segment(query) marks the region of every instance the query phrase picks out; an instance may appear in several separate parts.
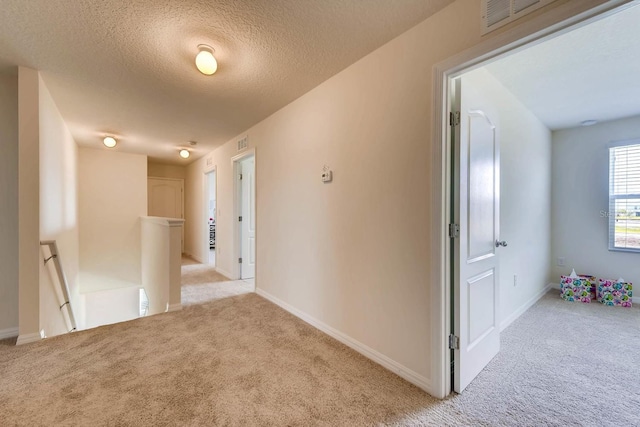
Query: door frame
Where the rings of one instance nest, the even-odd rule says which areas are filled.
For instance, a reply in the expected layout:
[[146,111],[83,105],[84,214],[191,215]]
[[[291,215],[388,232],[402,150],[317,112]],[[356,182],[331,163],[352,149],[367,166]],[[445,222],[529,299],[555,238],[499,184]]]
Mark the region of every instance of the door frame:
[[[241,279],[241,267],[237,259],[241,257],[241,227],[237,219],[241,214],[241,205],[242,201],[240,197],[241,184],[238,178],[239,163],[246,158],[253,156],[254,160],[254,177],[255,199],[257,200],[258,191],[257,180],[257,173],[258,167],[255,147],[246,150],[231,158],[233,174],[233,235],[232,252],[236,260],[233,264],[232,272],[234,281]],[[257,212],[258,210],[257,203],[255,203],[256,215],[255,239],[256,243],[256,269],[254,279],[257,287],[257,280],[258,268],[257,264],[258,257],[257,253],[258,235]]]
[[[216,174],[215,179],[216,209],[216,232],[215,259],[216,259],[214,268],[217,268],[218,260],[218,234],[217,211],[218,189],[217,165],[205,167],[203,174],[203,187],[204,191],[203,198],[204,202],[203,207],[205,222],[204,228],[202,236],[208,236],[208,225],[209,211],[208,207],[209,197],[209,189],[208,176],[211,172]],[[210,264],[209,259],[209,238],[205,237],[203,243],[203,255],[206,259],[206,264]]]
[[489,62],[591,23],[631,6],[639,4],[637,0],[612,0],[603,4],[597,1],[583,2],[569,2],[558,6],[544,14],[524,22],[434,66],[433,71],[433,91],[434,97],[432,117],[432,135],[433,139],[431,187],[433,190],[431,204],[431,227],[435,232],[430,244],[433,261],[430,282],[437,284],[431,288],[432,330],[432,340],[433,356],[431,368],[432,376],[431,391],[434,396],[444,398],[452,392],[451,369],[451,356],[448,344],[448,337],[453,331],[451,303],[452,279],[450,274],[452,265],[451,244],[448,234],[448,226],[451,213],[452,188],[451,151],[451,128],[449,124],[449,112],[451,108],[452,81],[457,77]]

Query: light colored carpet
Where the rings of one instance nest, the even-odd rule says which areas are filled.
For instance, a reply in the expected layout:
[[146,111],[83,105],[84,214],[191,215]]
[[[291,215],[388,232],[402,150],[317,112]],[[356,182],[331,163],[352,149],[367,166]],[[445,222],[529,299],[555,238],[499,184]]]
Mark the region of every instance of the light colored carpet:
[[559,291],[551,291],[501,334],[502,350],[493,360],[455,401],[455,406],[472,418],[482,420],[493,426],[640,426],[640,310],[637,305],[632,308],[608,307],[598,303],[585,304],[565,301],[559,298]]
[[187,307],[183,310],[58,337],[19,347],[9,346],[7,341],[0,342],[0,412],[3,425],[133,425],[137,426],[202,425],[350,425],[569,426],[638,426],[640,410],[640,310],[562,302],[555,292],[546,296],[502,334],[503,350],[463,394],[440,402],[253,293]]
[[429,414],[433,425],[469,423],[463,415],[447,410],[437,401],[406,382],[255,294],[251,293],[199,305],[188,306],[183,310],[75,333],[20,347],[0,347],[0,412],[3,425],[92,425],[165,426],[248,425],[252,426],[367,425],[414,420],[417,414]]
[[219,273],[215,269],[215,268],[208,264],[201,264],[187,257],[182,257],[181,276],[181,285],[187,285],[200,284],[220,282],[229,281],[230,279]]
[[254,286],[251,282],[240,280],[232,281],[209,283],[193,285],[183,285],[181,289],[181,300],[183,306],[197,304],[201,304],[223,298],[254,292]]
[[253,292],[255,288],[253,280],[248,281],[240,280],[232,281],[215,270],[215,268],[207,264],[201,264],[187,257],[183,257],[181,271],[181,301],[183,306],[197,304],[201,304],[218,299],[230,297]]

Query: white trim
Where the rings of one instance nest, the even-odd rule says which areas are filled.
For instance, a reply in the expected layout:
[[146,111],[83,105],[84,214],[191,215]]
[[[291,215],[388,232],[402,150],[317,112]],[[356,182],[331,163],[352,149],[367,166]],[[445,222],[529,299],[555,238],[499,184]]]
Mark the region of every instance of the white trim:
[[216,266],[215,268],[214,266],[215,271],[230,279],[231,280],[241,280],[239,279],[232,279],[232,274],[229,272],[223,269]]
[[180,227],[184,224],[185,220],[177,218],[170,218],[150,216],[140,216],[141,220],[150,223],[157,224],[162,226],[173,227]]
[[450,297],[451,285],[449,275],[449,242],[447,236],[447,229],[449,218],[449,204],[447,200],[450,189],[447,177],[450,172],[447,160],[450,142],[450,131],[447,121],[450,104],[450,80],[455,77],[488,61],[544,41],[579,25],[590,23],[639,2],[627,0],[612,0],[605,3],[595,0],[584,0],[562,4],[530,20],[521,23],[435,65],[433,69],[432,158],[432,199],[431,226],[435,236],[431,242],[432,254],[432,269],[430,280],[434,285],[431,294],[431,309],[433,314],[431,319],[433,396],[443,398],[452,391],[450,379],[450,352],[448,348],[447,337],[451,329],[450,320]]
[[19,336],[19,330],[18,326],[13,328],[9,328],[1,330],[0,331],[0,340],[17,337]]
[[560,283],[551,283],[547,286],[551,289],[557,290],[559,291],[561,290],[561,286]]
[[640,139],[629,139],[627,140],[623,140],[611,141],[607,143],[606,147],[609,148],[613,148],[631,145],[636,145],[640,144]]
[[307,323],[316,328],[373,361],[387,369],[430,394],[434,392],[429,379],[404,366],[375,350],[341,332],[296,308],[261,289],[256,288],[256,293],[287,311]]
[[170,312],[179,311],[183,308],[181,303],[178,303],[174,304],[168,305],[167,312]]
[[203,174],[203,187],[204,191],[203,202],[205,225],[204,233],[201,233],[201,237],[204,238],[203,245],[204,250],[203,253],[206,258],[206,262],[200,262],[202,263],[210,265],[210,257],[209,253],[210,249],[209,228],[209,208],[208,204],[210,200],[209,196],[210,192],[209,183],[209,174],[213,173],[215,178],[215,190],[216,204],[215,213],[216,241],[214,249],[215,257],[215,267],[218,263],[218,220],[218,182],[219,182],[217,170],[217,164],[212,164],[209,168],[205,167]]
[[17,340],[16,345],[19,345],[31,343],[39,341],[42,339],[41,334],[38,332],[35,333],[19,335]]
[[207,264],[207,262],[204,262],[200,257],[190,253],[185,252],[184,255],[187,257],[191,258],[196,261],[197,261],[202,264]]
[[521,306],[505,319],[501,321],[500,326],[500,332],[504,331],[510,325],[530,308],[552,289],[554,284],[550,283],[548,285]]
[[[241,268],[240,264],[237,260],[242,256],[241,251],[241,231],[239,221],[236,220],[241,214],[241,201],[239,197],[240,187],[238,176],[238,166],[239,162],[249,157],[253,156],[254,160],[255,200],[257,202],[258,188],[257,181],[257,173],[258,165],[257,163],[256,148],[252,147],[232,157],[231,160],[233,175],[233,231],[232,254],[234,254],[232,261],[233,270],[233,274],[227,277],[233,280],[241,280]],[[258,242],[258,227],[256,223],[255,237],[256,243],[256,249]],[[257,276],[257,262],[258,258],[256,253],[256,271],[253,278]],[[256,210],[255,215],[258,215],[257,204],[255,206]]]

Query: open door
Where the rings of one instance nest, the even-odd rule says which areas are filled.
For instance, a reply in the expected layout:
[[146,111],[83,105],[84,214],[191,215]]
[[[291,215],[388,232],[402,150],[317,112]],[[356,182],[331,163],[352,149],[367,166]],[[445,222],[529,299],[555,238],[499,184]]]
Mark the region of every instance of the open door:
[[242,261],[240,267],[241,272],[240,279],[247,279],[254,278],[255,274],[255,221],[255,158],[252,156],[240,161],[241,179],[241,211],[241,216],[242,220],[240,225],[241,257]]
[[500,340],[498,319],[499,287],[499,258],[497,249],[507,243],[499,241],[499,149],[495,126],[480,96],[469,86],[465,86],[463,77],[456,80],[454,110],[460,112],[454,131],[456,162],[454,173],[456,177],[454,199],[454,222],[459,225],[459,237],[454,238],[454,276],[453,281],[454,299],[454,334],[452,346],[454,350],[454,390],[460,394],[500,350]]

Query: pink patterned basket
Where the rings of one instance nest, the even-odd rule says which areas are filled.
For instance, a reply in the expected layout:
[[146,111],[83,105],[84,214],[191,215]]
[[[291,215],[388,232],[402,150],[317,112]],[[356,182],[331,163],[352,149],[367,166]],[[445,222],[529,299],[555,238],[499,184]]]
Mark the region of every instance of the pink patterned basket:
[[627,282],[602,279],[599,280],[597,295],[597,300],[603,304],[610,306],[632,307],[632,283]]

